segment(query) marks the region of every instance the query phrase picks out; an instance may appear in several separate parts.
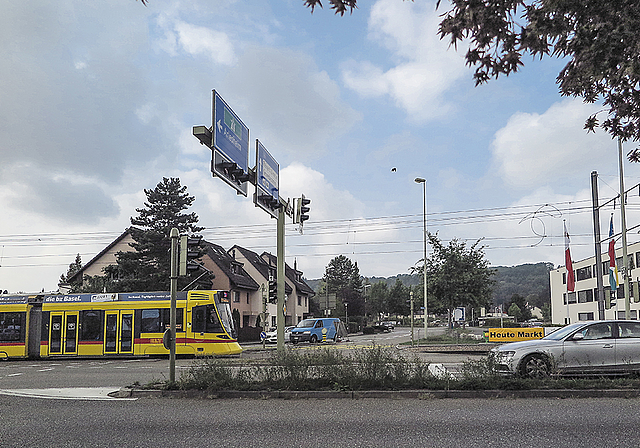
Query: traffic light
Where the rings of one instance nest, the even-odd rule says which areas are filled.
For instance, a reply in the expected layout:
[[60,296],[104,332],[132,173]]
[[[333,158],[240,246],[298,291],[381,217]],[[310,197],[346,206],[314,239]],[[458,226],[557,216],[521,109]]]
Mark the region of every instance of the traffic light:
[[269,294],[268,299],[270,303],[277,303],[277,281],[273,280],[269,280]]
[[617,294],[610,291],[606,291],[608,292],[605,292],[605,309],[611,309],[611,308],[616,306],[616,304]]
[[200,268],[200,264],[196,263],[195,260],[201,257],[201,249],[202,236],[190,237],[186,235],[182,235],[180,238],[179,271],[179,276],[185,276],[189,273],[197,270]]
[[302,197],[297,199],[297,203],[294,221],[294,223],[304,224],[305,221],[309,219],[308,212],[309,214],[310,209],[308,206],[312,200],[305,198],[304,194],[300,196]]

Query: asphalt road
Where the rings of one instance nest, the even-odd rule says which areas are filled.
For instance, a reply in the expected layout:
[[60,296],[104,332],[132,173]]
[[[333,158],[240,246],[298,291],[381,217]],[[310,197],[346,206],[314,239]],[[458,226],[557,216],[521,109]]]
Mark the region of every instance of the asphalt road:
[[249,400],[141,399],[134,401],[80,401],[35,399],[0,395],[0,412],[2,423],[0,447],[159,447],[163,446],[234,447],[386,447],[457,448],[465,446],[482,447],[626,448],[637,447],[640,410],[640,400],[588,399],[543,400],[539,399],[502,399],[498,400],[454,399],[400,400],[376,399],[348,400],[343,399],[307,400]]

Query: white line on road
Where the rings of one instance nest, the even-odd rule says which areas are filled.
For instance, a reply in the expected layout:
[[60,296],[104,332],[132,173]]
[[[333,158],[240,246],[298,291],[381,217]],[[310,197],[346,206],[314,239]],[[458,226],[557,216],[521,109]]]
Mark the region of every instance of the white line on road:
[[99,388],[59,388],[37,389],[22,389],[4,390],[0,389],[0,394],[5,395],[35,398],[53,399],[76,400],[135,400],[138,398],[120,398],[110,397],[108,394],[119,390],[119,387],[103,387]]

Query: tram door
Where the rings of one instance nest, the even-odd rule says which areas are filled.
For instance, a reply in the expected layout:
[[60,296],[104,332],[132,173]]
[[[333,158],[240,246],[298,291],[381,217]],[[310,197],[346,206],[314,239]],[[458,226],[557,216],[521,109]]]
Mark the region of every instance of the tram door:
[[133,310],[107,311],[105,314],[105,325],[104,350],[105,354],[133,354],[133,326],[134,314]]
[[52,312],[50,316],[49,335],[49,354],[77,354],[78,332],[78,311],[72,312]]

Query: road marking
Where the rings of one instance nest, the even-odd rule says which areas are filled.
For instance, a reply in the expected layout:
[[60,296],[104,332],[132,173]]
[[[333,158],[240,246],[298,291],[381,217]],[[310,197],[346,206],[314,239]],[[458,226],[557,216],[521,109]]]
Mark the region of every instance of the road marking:
[[37,371],[39,372],[43,372],[55,370],[54,369],[52,366],[51,368],[41,369]]
[[102,387],[100,388],[58,388],[36,389],[20,389],[4,390],[0,389],[0,395],[4,395],[34,398],[52,399],[75,400],[90,400],[94,401],[105,400],[135,400],[138,398],[118,398],[110,396],[107,394],[118,391],[121,387]]
[[8,377],[19,376],[23,374],[23,372],[18,373],[11,374],[5,375]]

